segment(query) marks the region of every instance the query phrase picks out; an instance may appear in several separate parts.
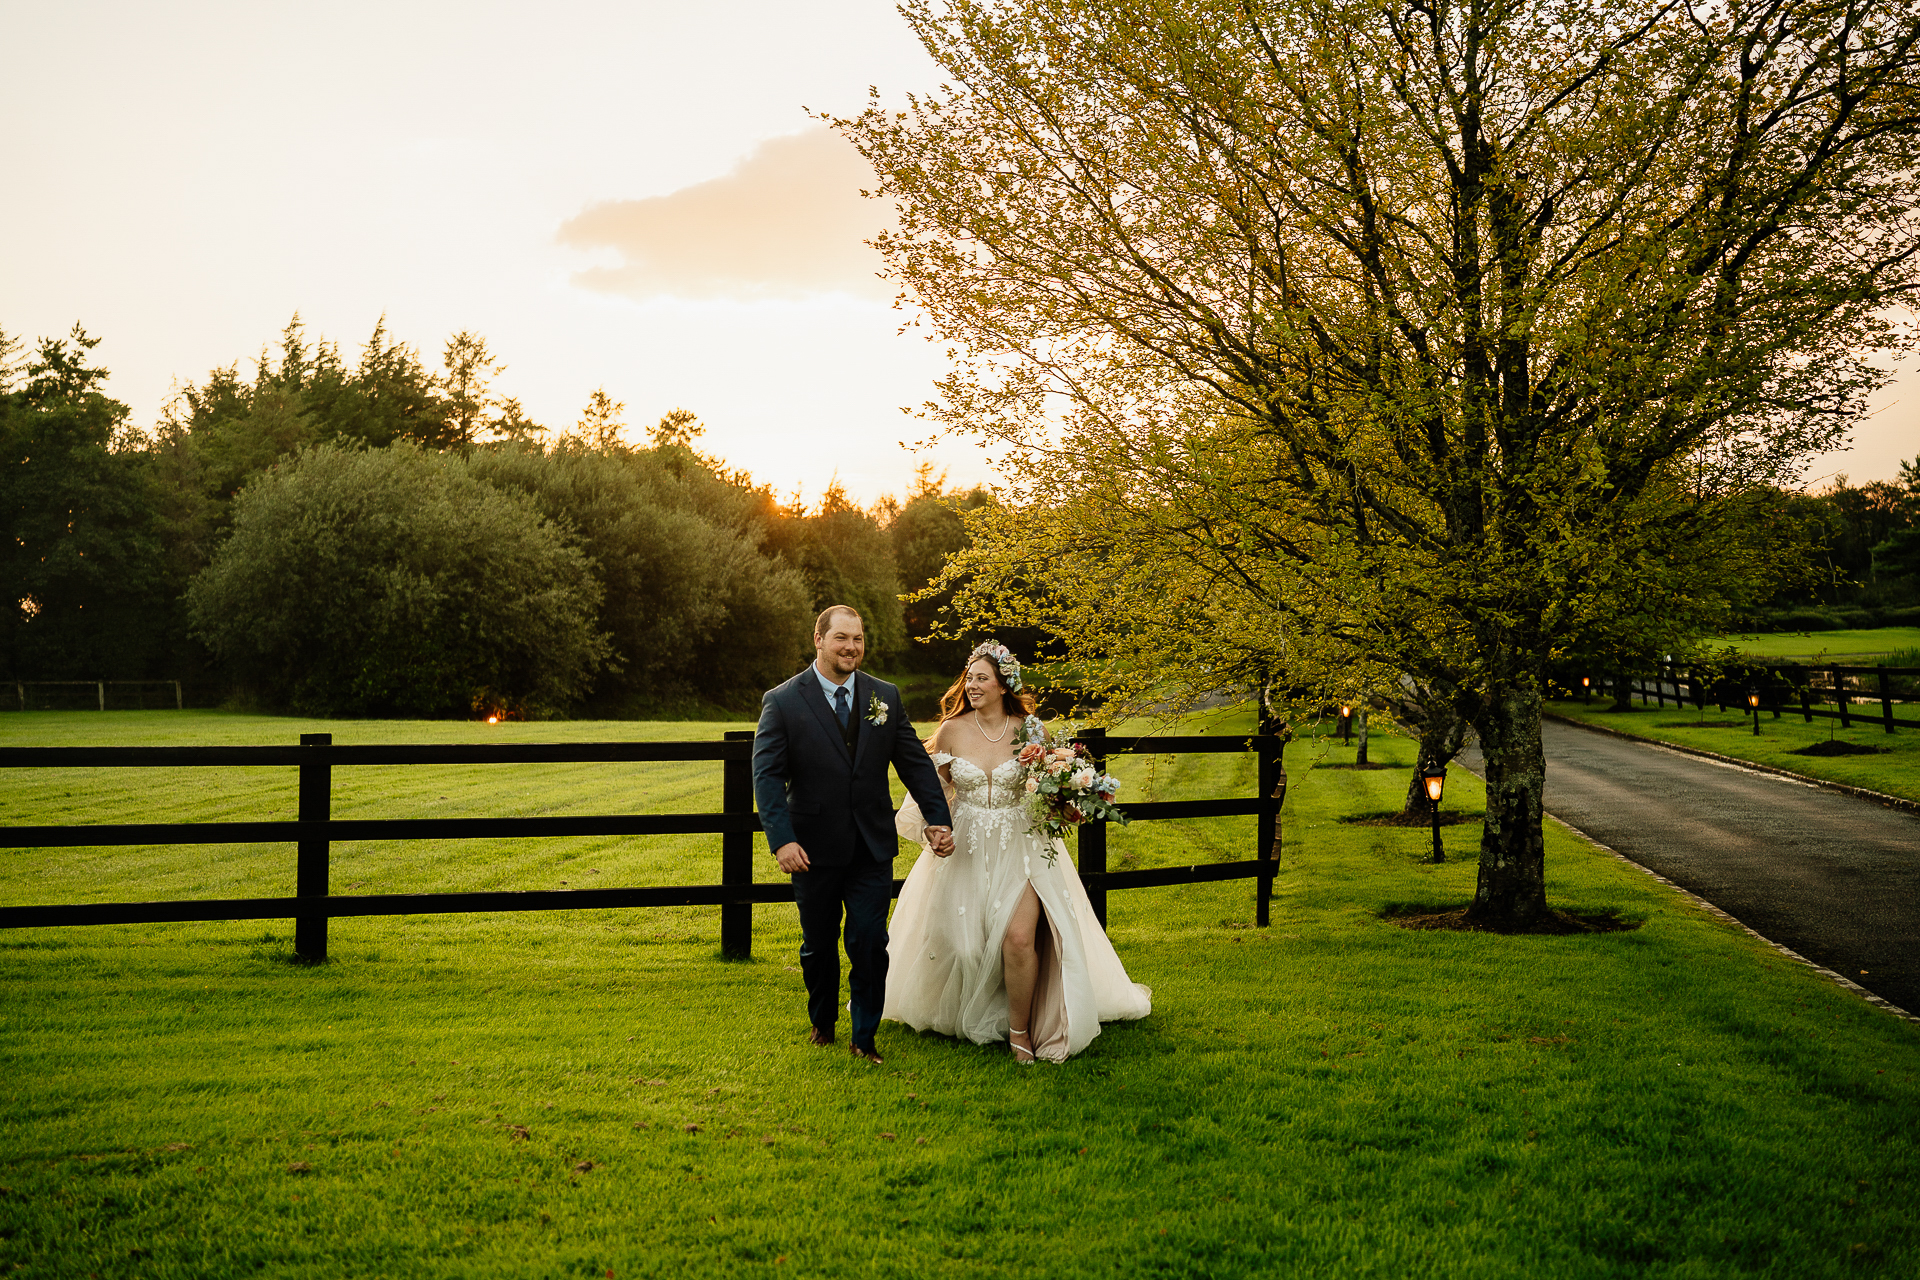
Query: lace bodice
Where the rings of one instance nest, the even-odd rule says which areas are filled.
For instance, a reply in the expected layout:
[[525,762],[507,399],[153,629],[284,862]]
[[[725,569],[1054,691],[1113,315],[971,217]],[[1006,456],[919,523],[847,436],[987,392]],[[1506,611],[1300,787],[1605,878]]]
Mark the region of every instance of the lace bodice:
[[947,766],[955,791],[955,803],[984,809],[1005,810],[1020,807],[1025,797],[1021,767],[1017,758],[1010,758],[988,773],[964,758],[936,752],[931,758],[935,764]]

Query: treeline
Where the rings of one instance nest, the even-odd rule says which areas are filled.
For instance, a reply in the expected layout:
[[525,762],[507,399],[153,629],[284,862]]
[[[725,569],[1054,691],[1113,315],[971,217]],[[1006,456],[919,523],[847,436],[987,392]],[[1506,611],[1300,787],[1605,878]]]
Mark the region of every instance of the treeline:
[[1756,629],[1793,631],[1885,626],[1920,626],[1920,457],[1901,465],[1896,479],[1853,485],[1844,474],[1816,492],[1777,494],[1780,510],[1797,523],[1810,549],[1808,575],[1755,610],[1743,622]]
[[966,539],[961,511],[992,500],[983,490],[955,494],[925,467],[908,495],[862,510],[836,485],[807,507],[700,452],[698,418],[679,408],[662,417],[638,447],[625,439],[624,406],[597,389],[574,425],[550,430],[492,387],[503,367],[477,334],[454,334],[435,369],[379,325],[351,363],[333,342],[309,340],[297,316],[245,377],[236,361],[177,391],[153,431],[134,430],[126,406],[106,395],[84,331],[25,345],[0,331],[0,509],[7,519],[0,673],[7,679],[215,679],[255,706],[338,715],[640,715],[747,706],[806,659],[811,616],[829,602],[853,603],[867,618],[871,666],[898,671],[951,669],[966,646],[931,638],[940,599],[902,606],[900,594],[925,586]]

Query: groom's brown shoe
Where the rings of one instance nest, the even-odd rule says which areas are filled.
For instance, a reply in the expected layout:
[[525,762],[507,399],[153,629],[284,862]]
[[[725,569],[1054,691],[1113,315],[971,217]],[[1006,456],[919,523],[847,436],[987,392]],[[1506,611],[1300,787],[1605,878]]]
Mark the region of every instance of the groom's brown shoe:
[[851,1043],[850,1052],[854,1057],[861,1058],[875,1065],[882,1065],[884,1061],[873,1044],[867,1044]]
[[831,1046],[834,1042],[834,1032],[830,1029],[824,1029],[817,1026],[811,1026],[809,1032],[808,1043],[813,1046]]

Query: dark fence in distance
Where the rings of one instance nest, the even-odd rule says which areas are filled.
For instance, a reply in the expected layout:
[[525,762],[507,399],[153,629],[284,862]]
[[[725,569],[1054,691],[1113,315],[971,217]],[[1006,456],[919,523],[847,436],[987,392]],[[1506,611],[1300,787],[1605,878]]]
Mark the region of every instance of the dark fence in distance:
[[[304,734],[298,747],[131,747],[0,748],[0,768],[295,767],[298,771],[298,816],[296,821],[142,824],[24,825],[0,827],[0,848],[288,842],[296,846],[296,897],[0,907],[0,928],[248,919],[293,918],[296,953],[314,961],[326,957],[328,919],[354,916],[719,905],[722,954],[740,959],[751,955],[752,905],[794,900],[791,882],[754,883],[753,838],[762,828],[752,805],[751,732],[739,730],[716,742],[334,746],[328,734]],[[332,841],[432,840],[703,833],[721,835],[721,884],[562,891],[522,891],[336,896],[328,892]],[[536,818],[335,820],[329,815],[334,767],[716,761],[723,765],[721,812]],[[1134,803],[1123,807],[1132,822],[1224,816],[1257,816],[1255,857],[1234,862],[1116,872],[1107,870],[1106,824],[1088,824],[1079,832],[1079,869],[1096,913],[1103,924],[1110,890],[1251,878],[1257,881],[1257,924],[1267,926],[1279,845],[1278,816],[1285,789],[1280,737],[1267,733],[1244,736],[1116,737],[1092,730],[1079,736],[1101,767],[1115,754],[1258,753],[1256,797]]]
[[201,680],[7,680],[10,696],[0,693],[0,711],[137,710],[204,708],[219,706],[230,691],[222,682]]
[[[1707,705],[1750,713],[1749,696],[1759,698],[1759,709],[1778,719],[1783,712],[1800,714],[1808,724],[1818,719],[1837,720],[1842,728],[1878,722],[1888,734],[1898,727],[1920,729],[1920,720],[1895,714],[1915,709],[1910,695],[1920,690],[1920,667],[1789,664],[1757,665],[1735,673],[1700,673],[1680,663],[1661,663],[1653,673],[1590,675],[1592,693],[1602,695],[1608,684],[1624,692],[1628,700],[1637,695],[1643,705],[1690,707],[1703,712]],[[1579,692],[1580,676],[1565,682]]]

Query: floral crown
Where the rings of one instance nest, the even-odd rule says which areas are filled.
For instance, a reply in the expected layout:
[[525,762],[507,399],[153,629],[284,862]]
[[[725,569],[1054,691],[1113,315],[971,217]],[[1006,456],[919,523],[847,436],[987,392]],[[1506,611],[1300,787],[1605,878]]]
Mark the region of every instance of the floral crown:
[[1014,655],[1003,645],[989,641],[976,646],[969,656],[967,665],[971,665],[973,661],[984,658],[992,662],[998,670],[1009,691],[1017,693],[1022,689],[1021,667]]

